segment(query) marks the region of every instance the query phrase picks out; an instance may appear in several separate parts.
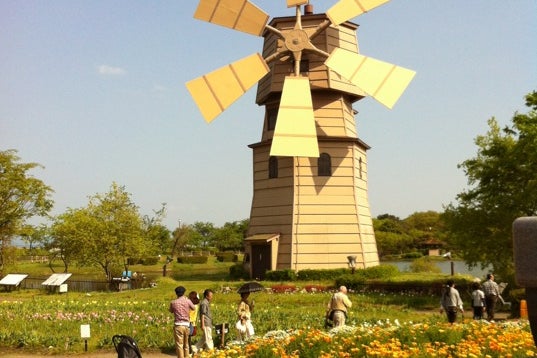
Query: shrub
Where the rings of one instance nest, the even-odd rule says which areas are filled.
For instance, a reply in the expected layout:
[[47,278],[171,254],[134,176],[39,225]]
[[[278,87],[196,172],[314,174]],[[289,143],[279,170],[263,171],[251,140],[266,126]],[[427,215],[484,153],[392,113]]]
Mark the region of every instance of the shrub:
[[216,254],[216,257],[219,262],[238,262],[238,255],[237,255],[232,252],[220,252]]
[[177,257],[177,263],[194,264],[206,264],[208,260],[208,256],[181,256]]
[[297,272],[297,280],[304,281],[309,281],[322,280],[333,279],[336,277],[349,273],[349,269],[343,268],[338,269],[308,269],[302,270]]
[[229,269],[230,278],[234,280],[247,279],[249,279],[249,273],[245,270],[244,265],[239,263],[232,266]]
[[402,258],[407,259],[414,259],[422,257],[424,255],[420,252],[410,252],[402,255]]
[[413,260],[410,264],[408,269],[412,272],[424,272],[437,273],[441,273],[441,270],[439,266],[435,263],[427,256]]
[[286,270],[281,270],[267,271],[265,274],[265,280],[270,281],[294,281],[297,279],[297,275],[295,271],[290,269],[284,269]]
[[369,268],[356,270],[354,274],[348,274],[337,277],[335,281],[337,287],[343,285],[349,288],[356,290],[362,287],[367,281],[372,280],[386,280],[391,278],[400,274],[400,273],[397,267],[393,265],[377,265]]

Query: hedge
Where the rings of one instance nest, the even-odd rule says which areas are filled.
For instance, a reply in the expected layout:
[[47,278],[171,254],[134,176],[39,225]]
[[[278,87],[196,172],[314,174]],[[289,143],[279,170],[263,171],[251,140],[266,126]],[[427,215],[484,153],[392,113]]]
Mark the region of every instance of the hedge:
[[208,262],[208,256],[181,256],[177,257],[177,263],[192,264],[204,264]]
[[238,255],[232,252],[220,252],[216,254],[216,257],[219,262],[238,262]]

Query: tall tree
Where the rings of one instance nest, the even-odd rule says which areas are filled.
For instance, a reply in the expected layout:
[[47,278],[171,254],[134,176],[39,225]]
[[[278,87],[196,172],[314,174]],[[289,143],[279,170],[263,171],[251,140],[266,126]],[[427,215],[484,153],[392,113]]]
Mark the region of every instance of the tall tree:
[[470,267],[480,264],[484,267],[490,264],[503,279],[513,281],[512,223],[517,217],[537,215],[537,91],[526,95],[526,106],[531,109],[525,114],[515,113],[511,124],[501,129],[494,117],[488,121],[489,129],[486,135],[478,136],[475,140],[478,150],[477,156],[463,162],[459,167],[463,169],[471,187],[457,195],[458,205],[452,204],[447,206],[444,217],[449,236],[448,241],[454,245]]
[[152,244],[146,240],[144,233],[143,222],[137,207],[123,187],[113,183],[108,193],[92,196],[87,207],[68,211],[64,214],[59,216],[52,228],[52,234],[56,245],[70,255],[69,258],[75,260],[82,265],[90,265],[102,268],[107,278],[111,279],[113,273],[117,273],[121,268],[128,269],[128,257],[141,257],[152,248]]
[[0,271],[4,267],[5,254],[11,243],[13,238],[24,233],[28,232],[26,224],[27,220],[36,216],[45,217],[53,206],[53,201],[49,198],[53,190],[42,181],[32,176],[30,172],[34,169],[41,166],[36,163],[21,163],[16,150],[8,150],[4,151],[0,151]]
[[214,241],[215,234],[216,230],[213,223],[207,222],[195,222],[192,226],[193,232],[190,238],[189,243],[199,249],[207,249]]
[[244,219],[246,220],[231,222],[226,222],[223,227],[216,229],[215,231],[212,245],[216,247],[219,251],[232,250],[242,250],[244,245],[243,241],[246,235],[248,227],[249,219]]
[[166,254],[170,251],[172,244],[170,230],[162,224],[163,220],[166,216],[166,205],[164,202],[159,210],[154,211],[154,216],[151,217],[147,215],[143,216],[143,225],[146,237],[148,241],[152,245],[151,252],[153,255]]

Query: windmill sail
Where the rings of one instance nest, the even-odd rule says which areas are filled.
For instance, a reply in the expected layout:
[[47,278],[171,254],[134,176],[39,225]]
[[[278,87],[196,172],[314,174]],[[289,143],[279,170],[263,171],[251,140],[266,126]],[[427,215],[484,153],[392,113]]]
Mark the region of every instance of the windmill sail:
[[268,66],[260,54],[256,53],[225,66],[203,76],[190,81],[186,83],[187,88],[197,105],[206,121],[210,122],[239,98],[269,72]]
[[261,36],[269,19],[269,15],[253,4],[246,0],[200,0],[194,16],[197,19],[205,21],[254,35]]
[[297,77],[287,76],[285,80],[272,143],[270,154],[272,156],[319,157],[319,153],[313,108],[309,83],[309,79],[305,77]]
[[365,92],[387,107],[391,109],[414,77],[415,73],[414,71],[352,52],[344,50],[340,48],[336,48],[325,62],[327,66],[360,88]]
[[340,0],[326,12],[327,17],[328,17],[333,25],[338,25],[353,18],[358,16],[371,10],[383,4],[388,2],[390,0]]

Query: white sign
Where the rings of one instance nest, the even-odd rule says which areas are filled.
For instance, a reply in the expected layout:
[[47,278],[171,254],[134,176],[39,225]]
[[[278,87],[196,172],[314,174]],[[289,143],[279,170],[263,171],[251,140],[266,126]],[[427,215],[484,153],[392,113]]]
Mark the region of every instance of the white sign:
[[80,332],[81,338],[90,338],[90,325],[88,324],[82,324],[80,327]]

